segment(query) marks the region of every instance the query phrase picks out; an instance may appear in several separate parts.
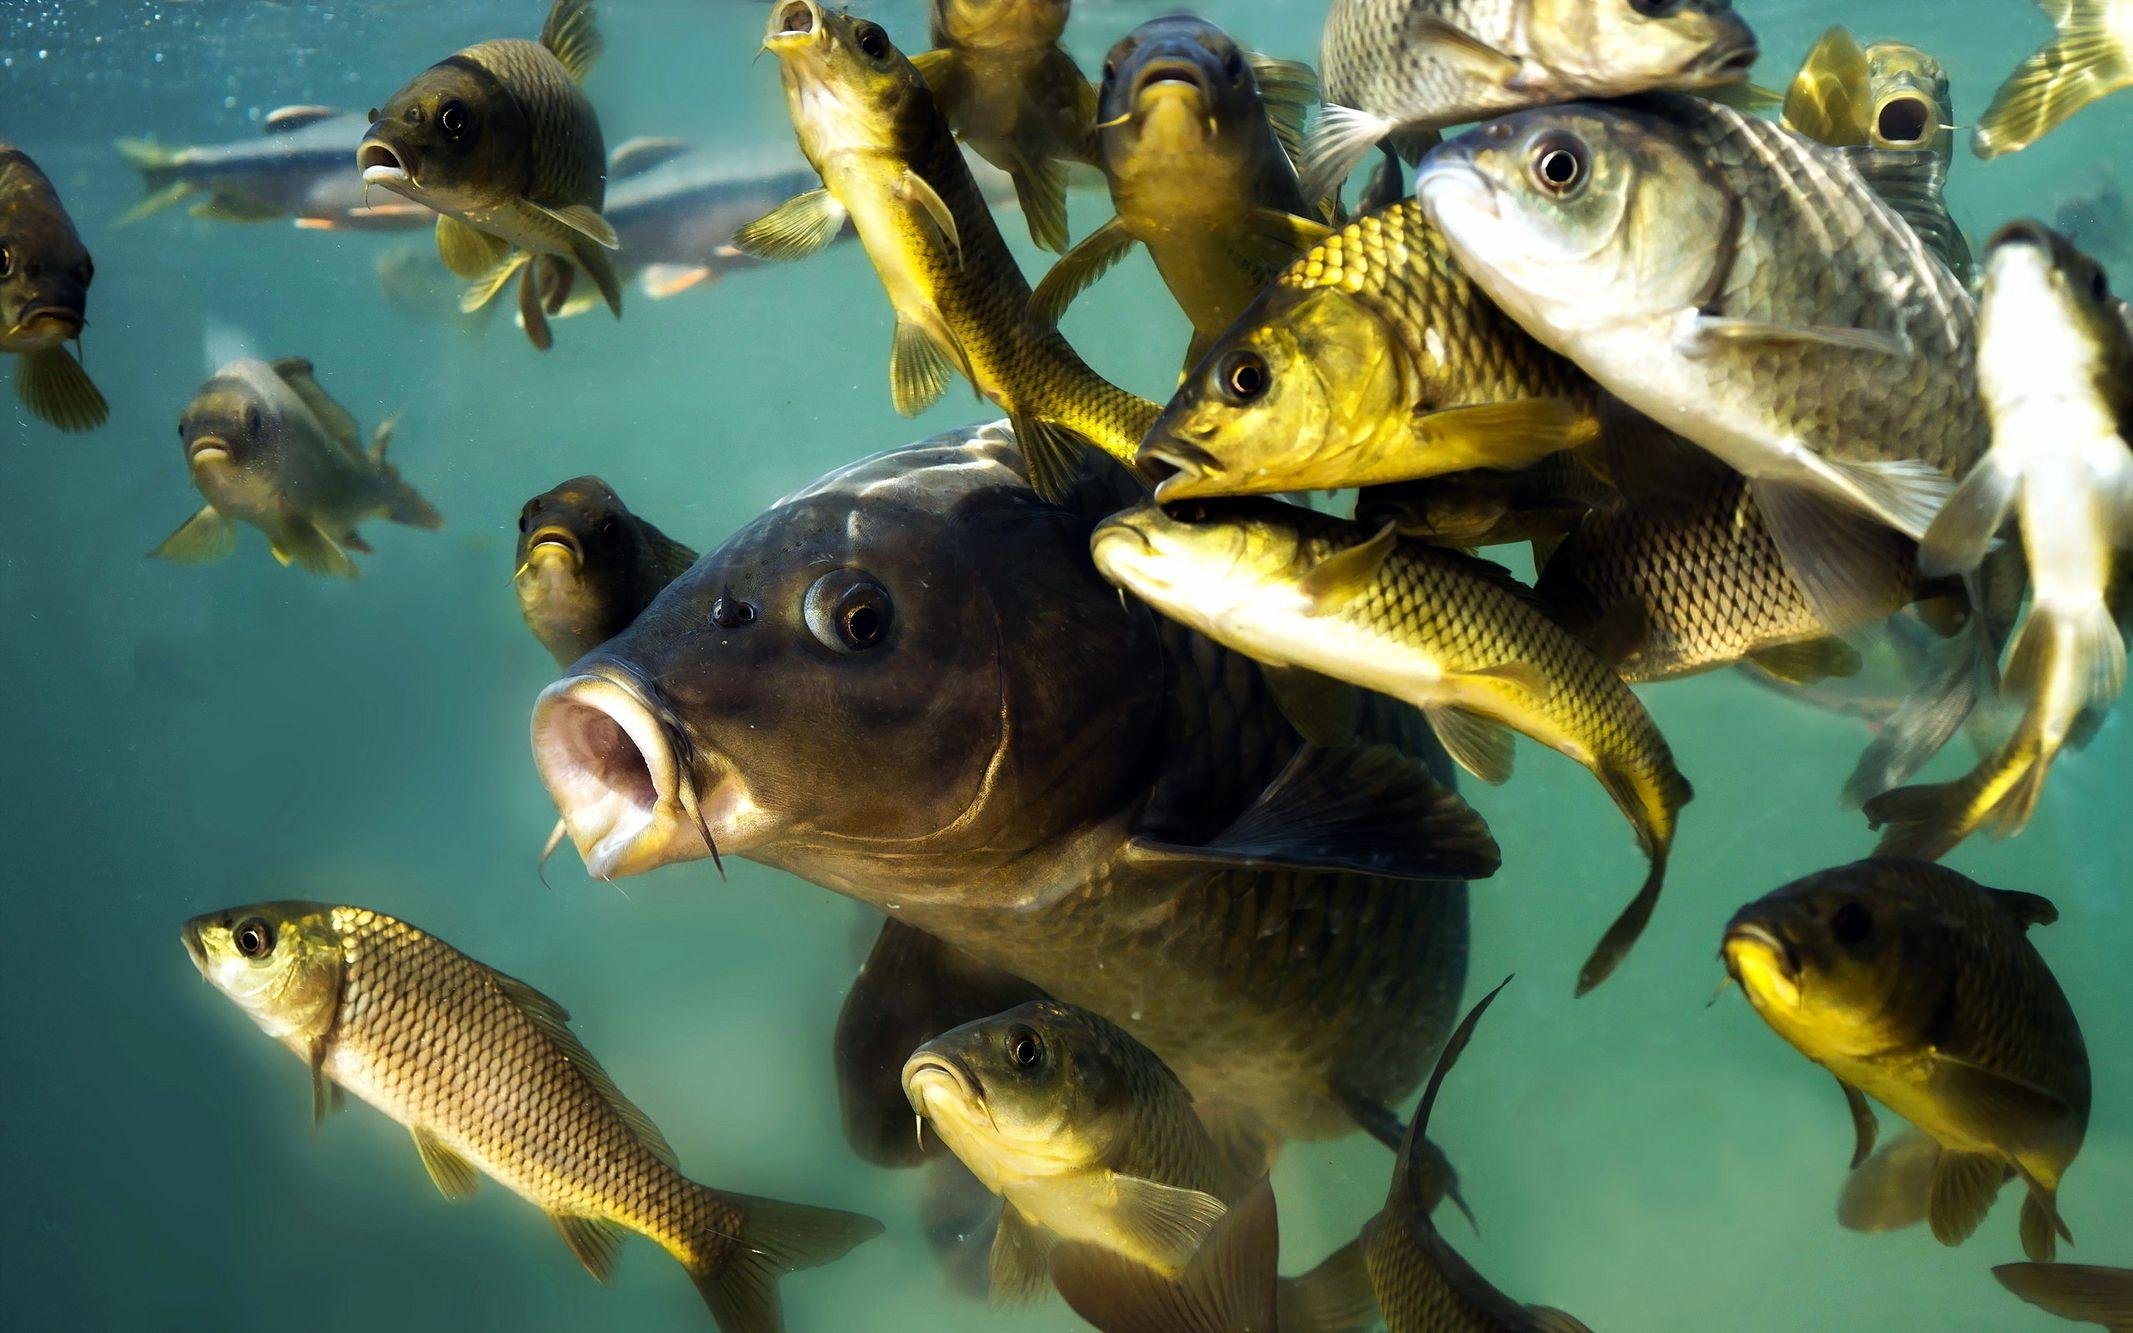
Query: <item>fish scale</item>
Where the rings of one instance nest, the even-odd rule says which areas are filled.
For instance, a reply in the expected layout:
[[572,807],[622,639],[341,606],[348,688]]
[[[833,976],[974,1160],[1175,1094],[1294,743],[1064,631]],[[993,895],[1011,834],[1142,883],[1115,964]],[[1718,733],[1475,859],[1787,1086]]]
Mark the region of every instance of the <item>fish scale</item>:
[[[1404,106],[1459,103],[1489,89],[1483,81],[1460,75],[1454,66],[1429,55],[1405,33],[1409,15],[1419,7],[1416,0],[1332,0],[1322,35],[1320,75],[1327,103],[1387,113]],[[1503,50],[1510,49],[1514,19],[1521,0],[1432,0],[1427,7],[1457,28]],[[1498,94],[1502,107],[1524,105],[1526,100],[1510,94]]]
[[604,204],[606,153],[597,115],[578,82],[547,47],[524,39],[506,38],[480,42],[461,53],[495,75],[502,88],[519,103],[529,136],[528,177],[523,188],[527,197],[539,203],[588,204],[597,211]]

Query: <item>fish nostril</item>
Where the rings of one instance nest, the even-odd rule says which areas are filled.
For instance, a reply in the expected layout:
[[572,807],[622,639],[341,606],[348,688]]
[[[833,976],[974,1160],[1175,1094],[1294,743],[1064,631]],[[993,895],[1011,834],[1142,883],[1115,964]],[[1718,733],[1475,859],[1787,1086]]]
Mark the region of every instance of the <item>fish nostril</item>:
[[1922,98],[1897,98],[1883,105],[1877,116],[1877,132],[1883,140],[1893,143],[1916,143],[1927,137],[1932,119]]
[[815,21],[813,7],[801,0],[787,5],[780,15],[780,25],[783,32],[791,34],[806,34],[814,31]]

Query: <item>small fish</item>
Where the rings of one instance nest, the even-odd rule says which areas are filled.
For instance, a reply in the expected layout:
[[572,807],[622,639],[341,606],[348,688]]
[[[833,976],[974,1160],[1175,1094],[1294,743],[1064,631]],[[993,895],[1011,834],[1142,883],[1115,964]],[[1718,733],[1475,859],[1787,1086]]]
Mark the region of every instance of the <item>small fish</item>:
[[1066,493],[1084,442],[1128,463],[1157,408],[1111,385],[1088,367],[1054,328],[1031,319],[1029,291],[924,80],[876,22],[824,9],[814,0],[785,0],[774,7],[764,45],[777,55],[799,144],[824,182],[743,229],[735,244],[745,252],[767,258],[798,259],[828,244],[849,217],[885,287],[896,316],[890,375],[892,400],[898,412],[911,416],[935,404],[956,371],[1012,417],[1037,493],[1050,500]]
[[1993,427],[1993,445],[1929,528],[1918,558],[1929,573],[1966,572],[1980,565],[2008,518],[2017,520],[2032,584],[2031,610],[2016,639],[2004,687],[2028,704],[2013,736],[1968,776],[1955,782],[1888,792],[1866,805],[1875,826],[1889,825],[1879,849],[1886,854],[1938,857],[1984,824],[2003,837],[2027,825],[2054,759],[2067,743],[2092,730],[2123,690],[2127,648],[2119,626],[2119,586],[2128,576],[2127,550],[2133,547],[2133,330],[2101,267],[2040,223],[2022,220],[2003,227],[1989,246],[1980,323],[1979,379]]
[[179,564],[208,564],[224,559],[234,550],[237,520],[254,525],[267,536],[277,561],[354,580],[360,573],[349,552],[371,550],[356,526],[375,517],[429,530],[442,527],[442,516],[385,461],[393,423],[380,424],[366,450],[353,418],[318,385],[309,360],[285,357],[270,363],[242,359],[225,366],[207,381],[182,413],[178,429],[191,479],[208,502],[150,554]]
[[1074,246],[1039,284],[1032,299],[1038,318],[1054,324],[1075,296],[1142,243],[1195,329],[1184,363],[1188,371],[1270,280],[1328,232],[1302,193],[1282,137],[1292,139],[1317,85],[1307,67],[1248,54],[1220,28],[1188,14],[1175,14],[1145,22],[1113,46],[1105,61],[1100,99],[1102,163],[1117,214]]
[[577,1259],[602,1283],[611,1280],[626,1233],[648,1236],[684,1266],[724,1333],[769,1333],[781,1327],[775,1282],[782,1274],[831,1262],[882,1230],[870,1217],[712,1190],[681,1176],[673,1150],[645,1114],[626,1099],[570,1029],[568,1012],[547,996],[403,922],[360,907],[284,901],[209,913],[184,924],[182,942],[203,977],[310,1067],[315,1120],[349,1092],[408,1128],[431,1179],[448,1199],[465,1198],[484,1173],[545,1212]]
[[1995,1266],[1994,1275],[2008,1290],[2033,1305],[2074,1322],[2100,1325],[2113,1333],[2133,1333],[2133,1269],[2050,1263],[2015,1263]]
[[361,171],[351,161],[371,121],[358,113],[319,106],[284,106],[265,115],[259,136],[221,144],[172,146],[145,139],[124,139],[115,144],[119,152],[141,175],[145,196],[119,220],[122,226],[192,198],[192,216],[241,223],[291,218],[300,227],[330,230],[389,230],[433,225],[437,216],[429,207],[407,200],[372,201]]
[[1435,545],[1466,549],[1521,542],[1535,542],[1537,563],[1588,516],[1617,504],[1619,495],[1586,460],[1584,450],[1562,450],[1520,470],[1473,469],[1420,480],[1367,487],[1356,496],[1356,520],[1374,528],[1391,521],[1403,536],[1415,537]]
[[1315,198],[1331,193],[1370,148],[1392,134],[1431,131],[1530,107],[1587,98],[1606,99],[1658,89],[1720,89],[1743,84],[1759,52],[1754,34],[1724,0],[1601,0],[1560,7],[1541,0],[1334,0],[1324,27],[1320,66],[1327,104],[1306,148],[1306,189]]
[[[1720,956],[1760,1016],[1786,1041],[1837,1077],[1853,1117],[1855,1172],[1868,1162],[1877,1129],[1869,1095],[1940,1145],[1924,1211],[1941,1243],[1957,1246],[1977,1228],[2006,1180],[2020,1175],[2028,1190],[2019,1225],[2025,1250],[2032,1260],[2050,1260],[2058,1237],[2073,1239],[2058,1215],[2054,1195],[2085,1134],[2091,1104],[2089,1063],[2075,1014],[2025,931],[2058,919],[2053,904],[2033,894],[1990,889],[1928,862],[1878,857],[1810,875],[1741,908],[1726,927]],[[1845,1192],[1854,1197],[1903,1188],[1919,1173],[1897,1169],[1884,1181],[1855,1179]],[[1903,1213],[1902,1200],[1888,1199],[1879,1211]]]
[[1484,467],[1514,469],[1595,438],[1597,390],[1585,373],[1537,341],[1501,312],[1454,264],[1450,249],[1417,202],[1402,200],[1347,224],[1287,268],[1210,348],[1148,431],[1138,458],[1163,499],[1374,485]]
[[16,392],[32,414],[64,431],[85,431],[101,425],[109,414],[104,398],[64,343],[78,340],[84,326],[87,290],[94,277],[94,264],[48,178],[25,153],[0,139],[0,350],[17,355]]
[[393,95],[373,118],[356,154],[363,179],[436,210],[439,257],[456,275],[479,282],[476,305],[485,304],[515,276],[520,282],[519,312],[530,342],[544,351],[551,345],[546,316],[560,309],[581,267],[619,318],[622,288],[607,253],[619,245],[614,229],[602,214],[607,160],[598,117],[579,85],[603,50],[591,0],[554,0],[538,43],[506,38],[477,43],[432,66]]
[[1452,758],[1483,782],[1501,783],[1512,771],[1511,728],[1590,768],[1630,823],[1651,865],[1642,887],[1581,968],[1576,993],[1585,993],[1612,973],[1647,924],[1663,883],[1678,811],[1693,795],[1649,713],[1616,674],[1540,610],[1527,590],[1499,566],[1424,543],[1398,540],[1390,525],[1373,536],[1357,525],[1269,499],[1188,506],[1196,513],[1182,518],[1151,503],[1116,515],[1096,528],[1090,546],[1100,572],[1166,615],[1274,667],[1299,667],[1397,698],[1421,708]]
[[1630,407],[1742,473],[1783,560],[1822,622],[1841,633],[1875,619],[1887,568],[1877,524],[1919,539],[1960,474],[1982,454],[1990,433],[1976,392],[1974,306],[1955,276],[1873,186],[1877,176],[1906,180],[1935,163],[1930,154],[1832,149],[1702,98],[1659,94],[1618,105],[1576,105],[1510,115],[1438,148],[1423,166],[1416,190],[1463,268],[1527,330],[1580,366]]
[[1034,243],[1057,253],[1067,248],[1066,163],[1098,164],[1095,137],[1097,95],[1061,43],[1071,0],[931,0],[930,36],[935,48],[910,58],[956,135],[981,159],[1011,176]]
[[1971,146],[1979,157],[1989,159],[2026,148],[2090,103],[2133,84],[2133,0],[2039,0],[2058,32],[2054,39],[2019,64],[1998,91],[1976,127]]
[[627,627],[659,591],[694,563],[695,553],[631,511],[604,481],[591,475],[571,479],[527,501],[519,514],[514,585],[526,626],[563,668]]

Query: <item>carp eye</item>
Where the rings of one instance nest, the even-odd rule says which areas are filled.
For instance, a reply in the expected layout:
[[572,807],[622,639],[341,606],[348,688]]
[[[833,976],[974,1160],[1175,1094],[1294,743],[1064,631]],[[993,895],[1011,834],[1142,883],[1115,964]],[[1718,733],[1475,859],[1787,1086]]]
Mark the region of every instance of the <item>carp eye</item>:
[[243,425],[246,436],[255,436],[259,434],[262,428],[262,420],[260,412],[257,406],[253,404],[246,404],[243,415]]
[[523,506],[517,522],[518,531],[524,533],[529,530],[535,511],[535,502],[530,500]]
[[1217,366],[1216,374],[1218,393],[1233,405],[1245,405],[1263,394],[1269,386],[1271,377],[1266,361],[1258,353],[1247,350],[1238,350],[1225,357]]
[[890,50],[890,43],[884,30],[878,25],[867,23],[859,26],[855,32],[855,42],[861,51],[871,59],[878,60],[886,58]]
[[885,588],[865,575],[840,569],[820,577],[809,589],[803,611],[810,630],[824,645],[841,652],[861,652],[878,646],[887,640],[893,621],[892,602]]
[[1586,179],[1586,160],[1583,145],[1565,134],[1547,137],[1535,148],[1531,160],[1532,177],[1542,190],[1559,198],[1568,196]]
[[1848,901],[1838,908],[1831,918],[1830,928],[1833,935],[1839,942],[1849,945],[1861,943],[1871,935],[1874,923],[1871,911],[1862,902]]
[[734,597],[728,588],[714,599],[709,611],[709,618],[718,628],[729,629],[752,623],[757,619],[757,609],[751,602]]
[[2089,290],[2091,297],[2099,303],[2109,300],[2110,292],[2107,274],[2100,265],[2092,268],[2090,273]]
[[1195,525],[1206,522],[1210,514],[1208,507],[1204,502],[1193,500],[1164,505],[1164,512],[1180,522],[1190,525]]
[[0,246],[0,278],[4,278],[10,275],[13,269],[13,257],[11,248],[4,246]]
[[471,117],[464,104],[456,100],[449,100],[441,106],[437,115],[438,128],[447,140],[456,141],[464,137],[471,128]]
[[264,918],[254,917],[241,922],[232,932],[232,940],[241,955],[252,960],[262,958],[272,952],[275,942],[275,935],[272,927]]
[[604,544],[612,545],[617,542],[621,534],[621,525],[618,518],[612,514],[602,519],[597,528],[598,535]]
[[1649,18],[1663,17],[1673,12],[1679,5],[1680,0],[1630,0],[1631,8],[1639,14]]
[[1232,47],[1227,56],[1225,62],[1225,72],[1233,83],[1241,83],[1245,72],[1245,63],[1240,51]]
[[1008,1051],[1011,1061],[1018,1069],[1029,1070],[1036,1068],[1043,1061],[1044,1051],[1042,1041],[1032,1029],[1018,1028],[1010,1036]]

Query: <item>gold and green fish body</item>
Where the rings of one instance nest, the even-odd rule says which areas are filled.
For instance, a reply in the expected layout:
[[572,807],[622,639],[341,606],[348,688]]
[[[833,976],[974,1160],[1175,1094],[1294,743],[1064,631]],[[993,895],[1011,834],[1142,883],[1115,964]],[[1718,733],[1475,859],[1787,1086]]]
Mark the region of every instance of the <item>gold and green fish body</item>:
[[183,939],[199,970],[314,1070],[315,1109],[324,1110],[328,1088],[343,1088],[409,1129],[431,1178],[448,1197],[463,1197],[484,1173],[546,1212],[579,1260],[602,1281],[612,1275],[624,1232],[647,1236],[684,1266],[727,1333],[777,1327],[775,1279],[782,1271],[829,1261],[880,1230],[869,1218],[713,1191],[679,1174],[672,1149],[643,1113],[627,1100],[568,1028],[568,1014],[548,997],[394,918],[358,907],[284,901],[208,915],[187,923]]
[[2049,1260],[2063,1227],[2053,1197],[2086,1132],[2090,1099],[2089,1065],[2078,1022],[2050,969],[2025,935],[2030,927],[2056,921],[2056,909],[2039,896],[1987,889],[1950,870],[1921,861],[1878,857],[1809,876],[1740,909],[1726,928],[1722,956],[1761,1017],[1786,1041],[1835,1075],[1846,1090],[1859,1136],[1854,1165],[1865,1160],[1874,1136],[1874,1117],[1859,1095],[1872,1096],[1939,1144],[1928,1211],[1937,1239],[1957,1245],[1974,1230],[2007,1178],[2020,1174],[2029,1187],[2020,1230],[2031,1259]]
[[1390,527],[1373,536],[1359,526],[1276,501],[1246,500],[1208,506],[1200,521],[1184,521],[1151,504],[1116,516],[1097,528],[1091,547],[1100,571],[1162,612],[1273,667],[1302,667],[1421,707],[1452,758],[1483,781],[1502,782],[1511,766],[1509,727],[1591,769],[1630,823],[1652,867],[1637,896],[1607,932],[1579,975],[1580,994],[1610,974],[1647,923],[1663,881],[1678,810],[1692,795],[1655,723],[1618,675],[1542,611],[1502,568],[1427,544],[1396,539]]
[[1989,159],[2026,148],[2097,99],[2133,86],[2133,0],[2046,0],[2041,6],[2058,31],[2054,38],[2019,64],[1999,89],[1977,125],[1971,144],[1978,157]]
[[1419,203],[1404,199],[1349,223],[1292,263],[1212,348],[1150,428],[1140,456],[1165,498],[1342,488],[1416,479],[1476,468],[1516,468],[1591,441],[1597,432],[1597,390],[1584,372],[1528,335],[1465,277]]
[[571,479],[528,501],[519,514],[513,583],[522,614],[529,629],[563,668],[627,627],[661,590],[694,562],[695,553],[631,511],[602,479],[590,475]]
[[84,431],[102,425],[109,409],[97,388],[64,343],[78,339],[85,324],[87,290],[94,277],[94,264],[50,181],[26,153],[0,139],[0,351],[16,355],[16,393],[32,414],[64,431]]
[[1994,1275],[2008,1290],[2035,1306],[2073,1322],[2100,1325],[2111,1333],[2133,1333],[2133,1269],[2057,1263],[2018,1263],[1995,1266]]

